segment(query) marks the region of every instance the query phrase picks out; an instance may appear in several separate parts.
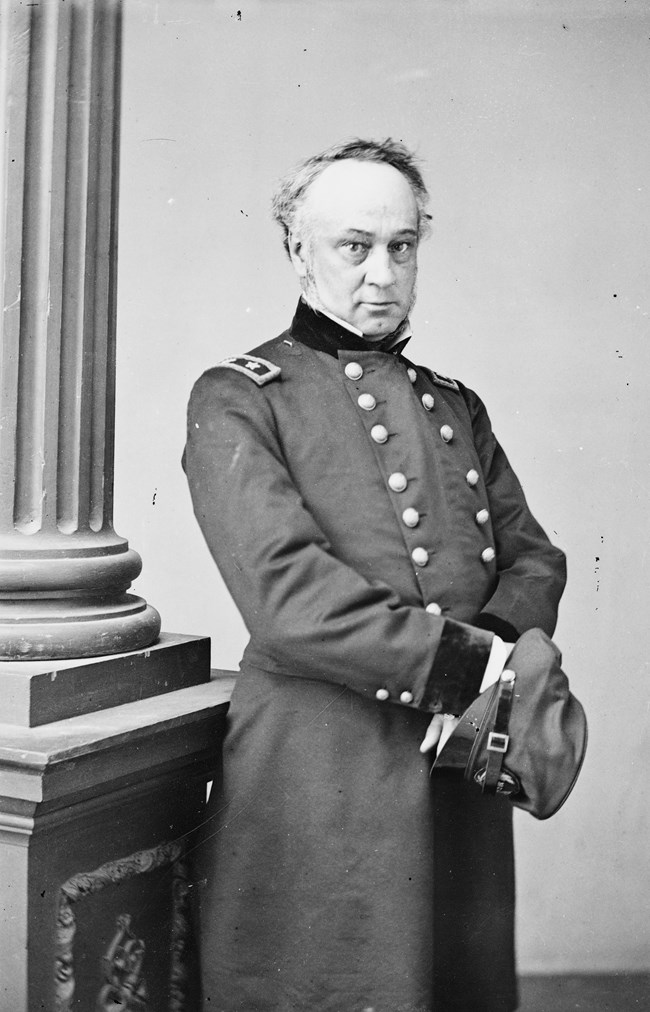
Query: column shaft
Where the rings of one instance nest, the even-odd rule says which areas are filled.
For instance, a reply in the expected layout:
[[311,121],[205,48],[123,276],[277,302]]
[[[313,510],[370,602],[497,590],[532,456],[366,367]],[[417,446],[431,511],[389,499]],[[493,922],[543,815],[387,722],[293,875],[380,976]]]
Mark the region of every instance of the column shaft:
[[141,569],[141,559],[113,529],[113,485],[121,25],[121,0],[48,0],[36,5],[0,0],[0,272],[5,310],[0,321],[0,658],[48,658],[95,655],[141,648],[155,640],[161,623],[155,610],[126,591]]

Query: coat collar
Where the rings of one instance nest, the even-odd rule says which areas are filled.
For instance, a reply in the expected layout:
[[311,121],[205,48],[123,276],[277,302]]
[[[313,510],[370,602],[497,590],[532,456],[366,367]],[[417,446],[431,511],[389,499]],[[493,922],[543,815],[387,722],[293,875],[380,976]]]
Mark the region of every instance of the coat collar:
[[301,298],[298,304],[290,329],[291,336],[296,340],[318,351],[337,357],[339,351],[386,351],[399,356],[411,337],[410,328],[402,326],[399,330],[406,330],[406,337],[400,338],[398,334],[392,334],[379,343],[371,342],[327,316],[313,309]]

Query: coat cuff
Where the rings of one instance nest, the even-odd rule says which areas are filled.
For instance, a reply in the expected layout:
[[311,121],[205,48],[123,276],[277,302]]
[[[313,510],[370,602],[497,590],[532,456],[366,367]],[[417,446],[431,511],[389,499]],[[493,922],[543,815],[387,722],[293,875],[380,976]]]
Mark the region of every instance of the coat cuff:
[[493,636],[490,632],[450,619],[446,619],[440,641],[429,676],[420,700],[415,702],[418,708],[434,713],[462,714],[478,695],[490,654]]
[[508,642],[514,643],[518,640],[521,634],[511,623],[489,612],[483,612],[476,619],[475,624],[478,628],[492,632]]

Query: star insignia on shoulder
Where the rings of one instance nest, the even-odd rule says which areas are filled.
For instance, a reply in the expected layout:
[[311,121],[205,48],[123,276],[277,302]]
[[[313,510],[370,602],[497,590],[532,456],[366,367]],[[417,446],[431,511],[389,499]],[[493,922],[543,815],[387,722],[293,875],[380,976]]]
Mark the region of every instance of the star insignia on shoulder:
[[279,377],[281,373],[280,367],[263,358],[247,354],[228,357],[219,363],[218,367],[230,368],[252,379],[259,387]]

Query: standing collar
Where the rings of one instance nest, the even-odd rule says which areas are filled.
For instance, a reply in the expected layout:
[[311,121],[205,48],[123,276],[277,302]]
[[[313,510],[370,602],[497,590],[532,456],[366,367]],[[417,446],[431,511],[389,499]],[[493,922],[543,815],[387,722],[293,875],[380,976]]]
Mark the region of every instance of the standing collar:
[[365,339],[361,332],[325,313],[313,309],[301,298],[298,304],[290,329],[293,338],[314,349],[337,357],[339,351],[383,351],[399,355],[411,337],[411,330],[407,318],[396,331],[379,342],[372,342]]

